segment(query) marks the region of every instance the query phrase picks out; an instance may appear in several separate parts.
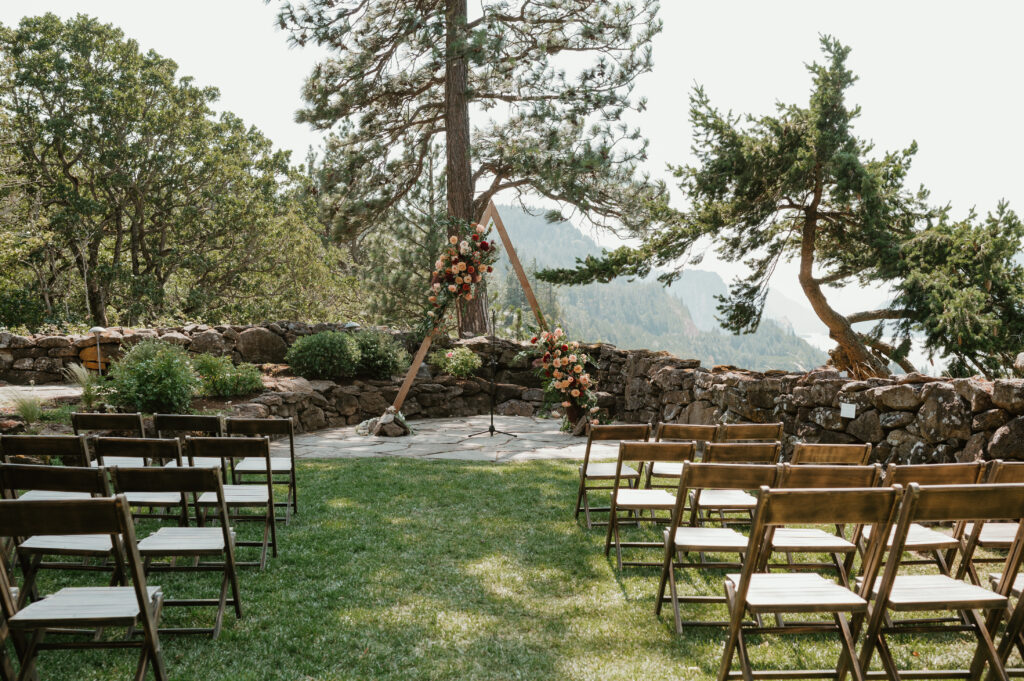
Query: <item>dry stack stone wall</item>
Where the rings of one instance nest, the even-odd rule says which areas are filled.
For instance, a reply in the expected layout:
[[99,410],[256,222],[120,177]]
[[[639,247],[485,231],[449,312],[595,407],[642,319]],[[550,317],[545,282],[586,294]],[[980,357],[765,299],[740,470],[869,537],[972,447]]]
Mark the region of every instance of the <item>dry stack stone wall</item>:
[[[785,423],[787,453],[795,442],[872,442],[877,460],[885,462],[949,462],[991,458],[1024,459],[1024,379],[938,379],[917,374],[864,381],[851,380],[828,368],[805,373],[776,371],[752,372],[730,367],[703,368],[698,361],[645,350],[624,350],[600,344],[587,347],[596,365],[599,407],[612,418],[629,422],[711,423],[744,421]],[[264,379],[266,391],[233,406],[237,412],[257,416],[292,416],[302,430],[353,424],[380,415],[396,396],[402,377],[383,380],[314,381],[272,374]],[[234,360],[279,365],[290,345],[300,336],[327,330],[346,330],[345,325],[280,322],[249,326],[201,325],[154,329],[109,329],[99,336],[103,357],[118,357],[126,346],[143,338],[157,338],[182,345],[191,352],[230,355]],[[477,352],[485,362],[476,377],[465,379],[434,375],[429,367],[422,369],[402,410],[411,418],[463,416],[486,413],[489,405],[490,345],[484,337],[455,342]],[[23,336],[0,332],[0,380],[18,384],[57,382],[66,363],[78,361],[83,348],[95,345],[95,336]],[[535,371],[520,355],[526,344],[501,339],[495,348],[498,414],[532,416],[543,407],[543,394]]]

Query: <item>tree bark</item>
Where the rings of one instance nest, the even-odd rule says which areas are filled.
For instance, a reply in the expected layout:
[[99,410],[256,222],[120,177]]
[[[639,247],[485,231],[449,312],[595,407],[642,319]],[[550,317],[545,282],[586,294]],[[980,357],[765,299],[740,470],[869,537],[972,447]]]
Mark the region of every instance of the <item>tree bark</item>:
[[[466,42],[467,0],[448,0],[446,7],[446,44],[445,111],[447,193],[447,208],[450,216],[467,221],[474,221],[479,217],[473,212],[474,184],[472,177],[470,151],[470,134],[468,102],[468,75],[465,54]],[[459,334],[485,335],[487,331],[484,288],[481,283],[473,300],[460,303]]]
[[822,191],[820,182],[818,182],[810,206],[806,209],[802,235],[799,281],[803,290],[815,313],[829,329],[829,335],[838,345],[837,351],[830,353],[837,368],[846,370],[855,378],[886,376],[890,373],[885,363],[872,354],[858,336],[848,319],[832,308],[825,297],[820,284],[813,275],[817,221],[817,209],[821,199]]

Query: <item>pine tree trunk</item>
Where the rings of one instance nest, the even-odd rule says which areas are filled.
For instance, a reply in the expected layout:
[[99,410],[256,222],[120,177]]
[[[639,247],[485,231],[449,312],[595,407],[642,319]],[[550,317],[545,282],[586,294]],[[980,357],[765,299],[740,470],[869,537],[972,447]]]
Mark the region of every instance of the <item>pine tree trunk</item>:
[[[446,8],[446,49],[445,104],[447,204],[449,216],[472,222],[480,217],[473,214],[474,187],[472,177],[470,154],[470,132],[467,90],[468,86],[467,64],[464,54],[466,36],[464,28],[467,20],[467,0],[448,0]],[[459,334],[485,335],[487,331],[487,322],[484,304],[485,298],[483,286],[478,286],[478,293],[473,300],[461,304]]]

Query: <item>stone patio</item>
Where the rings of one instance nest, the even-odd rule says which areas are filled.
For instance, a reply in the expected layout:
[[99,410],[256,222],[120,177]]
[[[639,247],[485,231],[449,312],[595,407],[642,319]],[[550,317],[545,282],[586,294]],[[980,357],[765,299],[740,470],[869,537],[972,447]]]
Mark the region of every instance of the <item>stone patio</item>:
[[[295,440],[297,458],[312,459],[371,457],[407,457],[423,459],[445,459],[502,463],[540,459],[582,460],[587,439],[559,432],[560,420],[495,415],[495,428],[512,433],[518,437],[497,434],[492,437],[486,433],[470,438],[471,434],[489,430],[489,416],[472,417],[416,420],[410,421],[414,435],[397,438],[363,436],[356,433],[354,427],[329,429],[298,435]],[[594,443],[592,457],[602,459],[616,459],[618,443]],[[287,442],[278,440],[273,447],[275,456],[287,454]]]

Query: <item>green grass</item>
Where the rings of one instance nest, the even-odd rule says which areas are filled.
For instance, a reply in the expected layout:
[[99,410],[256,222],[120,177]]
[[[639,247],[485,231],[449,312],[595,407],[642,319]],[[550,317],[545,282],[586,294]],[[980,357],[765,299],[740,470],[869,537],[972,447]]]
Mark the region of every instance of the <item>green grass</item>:
[[[660,620],[652,613],[658,570],[628,569],[619,574],[602,552],[603,531],[582,529],[571,517],[576,483],[575,463],[546,461],[507,465],[390,459],[303,462],[299,471],[300,515],[278,533],[282,553],[261,573],[250,567],[241,571],[244,619],[227,615],[220,639],[163,636],[166,666],[172,679],[325,681],[347,679],[420,680],[710,679],[718,672],[723,631],[703,628],[678,638],[673,631],[668,609]],[[132,678],[135,652],[117,651],[43,651],[40,660],[41,678],[82,681]],[[789,637],[754,641],[750,653],[760,667],[834,666],[839,646],[827,638]],[[963,636],[952,636],[894,647],[900,664],[963,665],[968,649]],[[168,595],[208,596],[219,578],[211,573],[202,577],[157,575]],[[721,574],[687,570],[682,578],[687,591],[721,594]],[[197,615],[177,608],[164,615],[165,624],[204,624],[212,619],[210,608]],[[56,587],[59,576],[52,572],[41,578],[44,593]],[[241,531],[251,534],[257,526],[249,523]],[[722,617],[710,608],[701,615]]]

